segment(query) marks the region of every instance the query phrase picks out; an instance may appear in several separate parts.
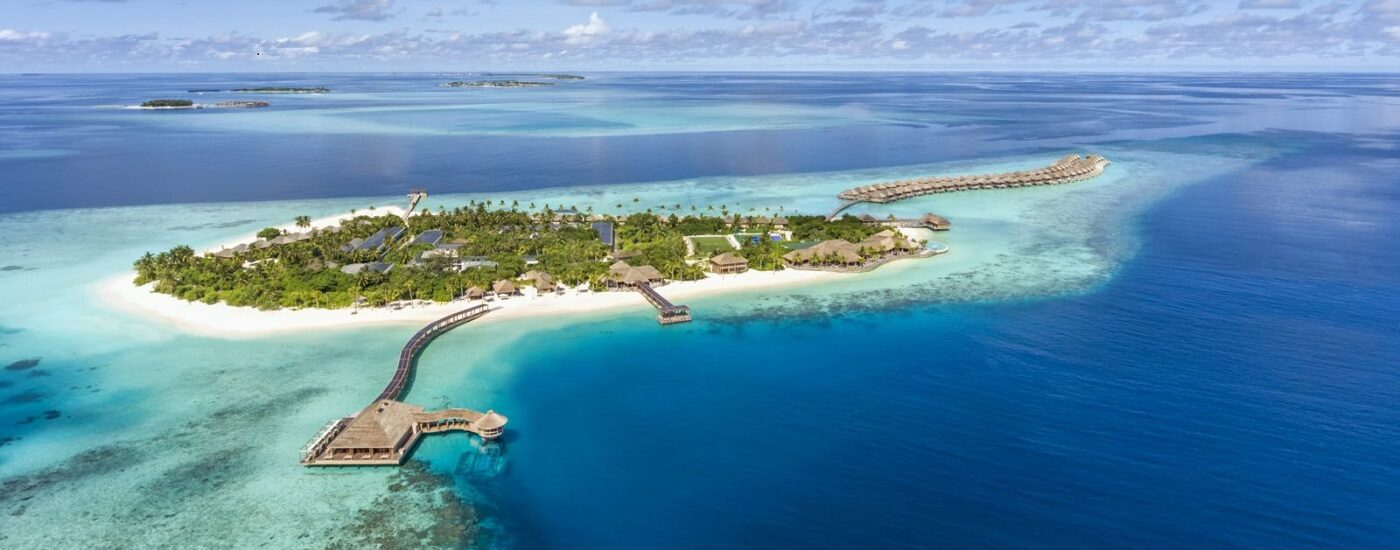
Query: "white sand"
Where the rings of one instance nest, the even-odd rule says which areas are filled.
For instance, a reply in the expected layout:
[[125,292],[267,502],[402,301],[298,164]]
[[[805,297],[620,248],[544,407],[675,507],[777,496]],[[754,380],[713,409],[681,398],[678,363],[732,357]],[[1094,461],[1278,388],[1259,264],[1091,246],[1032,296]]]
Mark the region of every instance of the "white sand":
[[[132,284],[136,273],[129,273],[99,283],[95,290],[102,303],[115,309],[162,321],[178,329],[195,334],[225,338],[250,338],[292,331],[335,329],[378,324],[424,324],[480,302],[463,300],[401,307],[345,309],[334,310],[314,309],[264,311],[249,307],[234,307],[222,303],[212,305],[186,301],[151,291],[152,285],[138,287]],[[628,291],[592,292],[567,291],[564,295],[535,296],[533,289],[525,289],[527,295],[491,302],[494,311],[477,323],[538,316],[568,315],[631,307],[646,310],[638,314],[652,315],[652,308],[639,293]],[[777,272],[752,271],[733,275],[712,275],[703,280],[671,283],[657,289],[676,304],[692,297],[802,283],[852,275],[825,272],[786,270]]]
[[[189,333],[222,338],[249,338],[294,331],[343,328],[380,324],[425,324],[480,302],[461,300],[445,303],[418,302],[397,307],[281,310],[265,311],[252,308],[184,301],[172,296],[153,292],[153,283],[139,287],[134,285],[134,271],[98,283],[95,289],[99,302],[114,309],[158,320]],[[478,322],[540,316],[567,315],[630,307],[652,311],[644,298],[633,291],[583,292],[571,288],[563,295],[536,295],[533,288],[527,288],[524,295],[490,302],[494,311]],[[813,271],[784,270],[776,272],[751,271],[732,275],[710,275],[704,280],[671,283],[657,289],[675,304],[692,297],[788,285],[851,276],[847,274]],[[313,220],[310,228],[321,228],[336,225],[354,216],[347,213]],[[256,234],[248,234],[206,251],[211,252],[255,240]],[[404,208],[381,206],[372,211],[361,211],[356,214],[403,214]],[[277,227],[291,232],[306,231],[293,223]]]
[[[308,228],[296,227],[295,222],[273,227],[290,233],[304,232],[313,229],[318,229],[340,225],[345,221],[361,215],[380,216],[390,214],[402,216],[405,210],[404,208],[395,206],[375,206],[373,210],[366,209],[362,210],[356,210],[355,214],[346,213],[329,216],[312,220]],[[215,247],[198,253],[213,252],[242,244],[252,243],[258,239],[256,232],[246,234]]]

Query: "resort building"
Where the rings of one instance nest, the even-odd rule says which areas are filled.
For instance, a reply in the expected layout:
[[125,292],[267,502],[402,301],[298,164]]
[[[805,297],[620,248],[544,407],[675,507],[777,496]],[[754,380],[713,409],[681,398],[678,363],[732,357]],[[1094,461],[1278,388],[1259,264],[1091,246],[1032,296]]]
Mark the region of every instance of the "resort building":
[[444,231],[435,229],[425,231],[416,236],[414,240],[409,244],[416,245],[425,244],[432,245],[436,245],[444,238]]
[[846,206],[859,202],[887,203],[907,198],[929,194],[970,190],[995,189],[1060,184],[1086,180],[1099,176],[1110,163],[1106,158],[1096,155],[1081,156],[1076,153],[1064,157],[1049,166],[1033,170],[983,175],[925,178],[889,182],[857,187],[842,192],[838,196],[845,204],[833,212],[833,216]]
[[535,287],[541,294],[555,291],[557,286],[549,273],[535,270],[529,270],[520,277],[521,281],[533,282]]
[[615,237],[615,229],[611,221],[595,221],[591,223],[592,229],[597,233],[601,243],[609,247],[610,250],[616,250]]
[[346,246],[341,249],[344,252],[359,251],[376,251],[381,249],[404,233],[404,228],[395,226],[383,228],[365,239],[353,239]]
[[640,284],[660,284],[665,281],[662,275],[654,266],[646,265],[635,267],[631,266],[624,261],[618,261],[609,267],[608,283],[616,286],[631,287]]
[[945,231],[951,229],[951,223],[945,218],[932,213],[925,213],[920,219],[921,225],[931,230],[938,231]]
[[467,256],[459,258],[458,269],[463,270],[481,268],[493,269],[499,266],[498,262],[490,260],[488,256]]
[[509,280],[502,279],[495,282],[492,287],[492,291],[498,296],[507,296],[519,294],[517,287]]
[[782,257],[787,261],[794,264],[805,265],[809,264],[852,266],[863,264],[863,259],[859,253],[859,247],[843,239],[835,239],[822,242],[807,248],[792,251]]
[[354,263],[343,266],[340,270],[344,273],[350,275],[354,275],[365,272],[384,274],[389,273],[393,268],[395,264],[383,262],[370,262],[368,263]]
[[717,274],[726,274],[741,273],[748,270],[748,260],[735,254],[728,252],[724,252],[709,259],[710,271]]

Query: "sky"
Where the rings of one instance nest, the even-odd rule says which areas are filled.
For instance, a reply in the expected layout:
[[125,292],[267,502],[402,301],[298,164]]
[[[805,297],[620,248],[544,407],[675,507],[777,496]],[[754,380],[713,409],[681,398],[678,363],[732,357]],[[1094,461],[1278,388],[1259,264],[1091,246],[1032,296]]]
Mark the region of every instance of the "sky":
[[835,70],[906,71],[973,70],[1075,71],[1298,70],[1395,71],[1400,67],[1400,0],[422,0],[0,0],[0,73],[41,72],[611,70]]

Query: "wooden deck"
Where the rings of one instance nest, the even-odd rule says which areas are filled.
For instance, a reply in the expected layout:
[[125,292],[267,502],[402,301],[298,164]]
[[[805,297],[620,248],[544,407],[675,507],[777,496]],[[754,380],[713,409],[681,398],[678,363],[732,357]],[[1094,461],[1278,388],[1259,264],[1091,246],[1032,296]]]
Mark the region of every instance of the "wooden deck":
[[399,400],[411,381],[418,355],[435,338],[451,329],[481,317],[490,311],[487,304],[478,304],[433,322],[419,330],[402,349],[396,371],[382,392],[370,405],[353,415],[331,421],[316,434],[301,451],[301,463],[308,466],[361,466],[402,464],[423,434],[457,431],[474,433],[486,440],[501,436],[507,417],[490,410],[484,413],[468,409],[447,409],[426,412],[421,406],[405,403]]
[[684,305],[675,305],[659,293],[647,283],[637,283],[634,288],[646,298],[648,302],[658,310],[659,314],[657,319],[660,324],[665,325],[688,322],[692,320],[688,307]]

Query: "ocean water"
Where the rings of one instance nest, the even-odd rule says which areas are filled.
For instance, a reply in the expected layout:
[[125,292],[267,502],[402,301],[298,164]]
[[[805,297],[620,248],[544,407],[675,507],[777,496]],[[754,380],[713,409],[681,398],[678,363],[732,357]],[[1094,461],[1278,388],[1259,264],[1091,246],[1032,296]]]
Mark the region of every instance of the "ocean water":
[[[0,329],[0,388],[0,547],[447,547],[520,548],[1053,546],[1058,547],[1387,547],[1400,540],[1400,370],[1400,220],[1400,78],[1375,75],[961,75],[601,74],[556,89],[464,90],[433,88],[450,75],[297,75],[0,76],[0,235]],[[460,434],[426,438],[407,469],[304,469],[295,452],[328,419],[355,411],[381,388],[413,326],[350,329],[235,340],[199,337],[110,308],[97,291],[142,253],[183,243],[205,247],[302,214],[316,216],[397,203],[406,187],[429,187],[429,209],[484,198],[616,211],[725,208],[740,212],[826,212],[842,188],[890,178],[1026,168],[1074,151],[1102,153],[1115,162],[1102,178],[1069,186],[937,196],[854,210],[879,215],[936,212],[952,219],[948,254],[830,283],[692,299],[697,322],[660,329],[644,304],[602,315],[475,323],[446,335],[426,350],[408,400],[428,406],[494,407],[512,418],[506,439],[491,445]],[[193,89],[260,84],[330,85],[331,95],[270,97],[274,107],[257,111],[144,112],[117,107]]]

